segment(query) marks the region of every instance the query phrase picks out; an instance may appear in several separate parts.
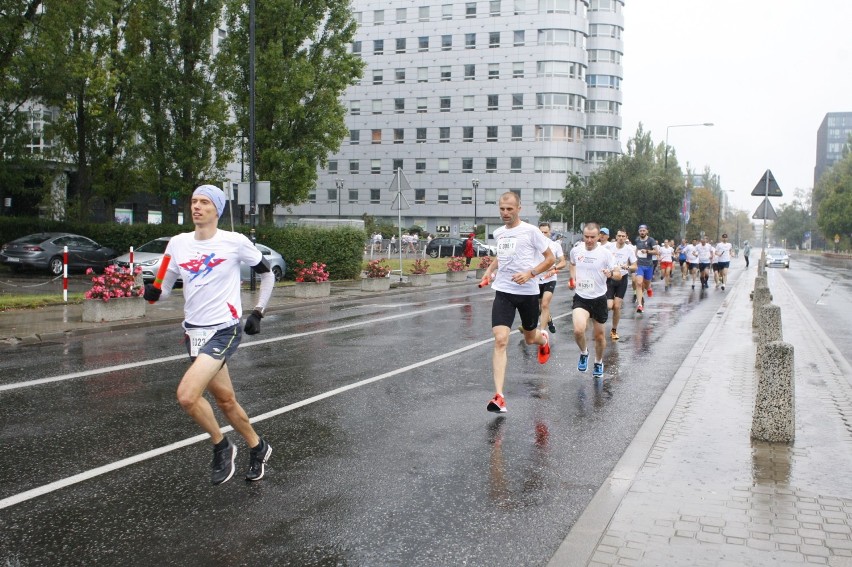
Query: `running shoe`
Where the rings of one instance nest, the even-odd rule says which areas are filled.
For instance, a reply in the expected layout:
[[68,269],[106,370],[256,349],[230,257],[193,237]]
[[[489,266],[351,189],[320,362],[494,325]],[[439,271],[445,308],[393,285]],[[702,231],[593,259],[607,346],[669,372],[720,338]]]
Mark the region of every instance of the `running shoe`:
[[272,452],[272,448],[270,444],[261,438],[258,446],[250,450],[250,458],[249,467],[244,479],[248,481],[256,481],[262,479],[265,473],[265,466]]
[[226,444],[221,449],[214,445],[213,455],[211,481],[215,485],[223,483],[231,479],[235,471],[235,465],[234,461],[237,451],[236,446],[225,436]]
[[507,409],[506,408],[505,398],[501,394],[497,393],[487,405],[487,410],[491,412],[500,413],[506,413]]
[[547,331],[542,330],[541,333],[544,337],[546,341],[544,345],[539,345],[538,352],[538,360],[540,364],[545,364],[549,360],[550,356],[550,352],[549,335]]
[[602,377],[604,373],[604,366],[603,362],[595,362],[593,366],[593,376],[598,377]]
[[647,291],[647,297],[653,297],[653,288],[649,287]]
[[691,287],[692,290],[696,289],[695,288],[695,284],[693,283]]
[[586,372],[588,368],[588,360],[589,354],[583,354],[581,353],[579,358],[578,365],[578,370],[581,372]]
[[548,323],[548,328],[550,333],[554,334],[556,333],[556,329],[554,325],[552,318]]
[[637,306],[636,312],[639,313],[643,313],[644,309],[643,305],[641,304]]
[[610,337],[611,335],[611,340],[616,341],[620,338],[616,330],[617,329],[611,329]]
[[725,284],[722,284],[721,287],[721,288],[724,292],[725,288]]
[[634,303],[636,303],[637,299],[637,295],[634,292],[633,296],[632,301]]

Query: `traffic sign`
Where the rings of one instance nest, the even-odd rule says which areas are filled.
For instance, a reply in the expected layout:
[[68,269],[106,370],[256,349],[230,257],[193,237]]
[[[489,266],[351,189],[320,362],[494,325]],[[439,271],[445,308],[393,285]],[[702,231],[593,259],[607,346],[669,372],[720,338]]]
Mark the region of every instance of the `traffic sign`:
[[752,217],[754,219],[773,220],[777,220],[777,215],[768,199],[769,198],[765,198],[761,204],[756,210]]
[[779,197],[783,195],[773,175],[768,168],[764,174],[758,182],[751,194],[753,196],[760,196]]

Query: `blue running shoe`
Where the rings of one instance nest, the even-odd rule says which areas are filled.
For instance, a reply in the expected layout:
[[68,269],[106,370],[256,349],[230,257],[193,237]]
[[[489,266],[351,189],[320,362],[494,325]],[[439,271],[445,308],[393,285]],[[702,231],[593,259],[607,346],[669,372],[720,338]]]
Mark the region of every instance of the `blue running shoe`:
[[581,372],[586,372],[588,368],[588,360],[589,354],[582,354],[581,352],[578,364],[578,370]]
[[604,373],[604,366],[602,362],[595,362],[593,366],[593,376],[596,377],[602,377]]

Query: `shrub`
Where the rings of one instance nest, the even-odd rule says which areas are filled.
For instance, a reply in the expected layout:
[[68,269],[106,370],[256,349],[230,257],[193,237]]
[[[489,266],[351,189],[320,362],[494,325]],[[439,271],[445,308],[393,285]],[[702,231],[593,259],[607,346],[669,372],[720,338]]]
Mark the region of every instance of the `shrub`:
[[295,270],[295,282],[324,282],[329,280],[329,273],[326,268],[326,264],[321,264],[314,262],[308,266],[301,258],[296,260],[297,267]]
[[452,257],[448,260],[447,265],[448,271],[453,272],[458,272],[466,270],[466,258],[457,256],[456,257]]
[[129,269],[119,268],[113,265],[107,265],[102,275],[95,274],[91,268],[87,268],[86,275],[92,275],[92,286],[84,295],[86,299],[101,299],[106,302],[114,298],[137,297],[142,295],[143,287],[137,283],[136,278],[142,271],[141,266],[136,266],[132,274]]
[[490,256],[483,256],[481,257],[480,258],[478,268],[481,269],[486,269],[491,265],[492,261],[492,257]]
[[417,258],[414,263],[410,269],[410,273],[414,275],[418,275],[427,274],[429,269],[429,263],[424,259]]
[[390,273],[390,268],[385,263],[385,258],[380,258],[369,262],[365,271],[367,278],[378,278],[387,277]]

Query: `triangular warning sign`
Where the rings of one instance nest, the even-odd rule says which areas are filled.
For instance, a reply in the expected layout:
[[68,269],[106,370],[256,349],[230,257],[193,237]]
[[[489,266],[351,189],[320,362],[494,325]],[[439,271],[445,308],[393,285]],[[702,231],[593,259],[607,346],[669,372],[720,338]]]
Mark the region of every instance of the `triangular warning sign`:
[[777,219],[777,215],[768,199],[769,198],[765,198],[761,204],[756,210],[752,217],[754,219],[775,220]]
[[412,189],[404,173],[399,168],[395,173],[391,183],[388,189],[395,191],[411,190]]
[[758,182],[751,194],[753,196],[760,196],[779,197],[783,195],[773,175],[768,168],[764,174]]
[[411,209],[407,199],[401,192],[397,192],[396,196],[395,196],[391,206],[391,210],[406,210]]

